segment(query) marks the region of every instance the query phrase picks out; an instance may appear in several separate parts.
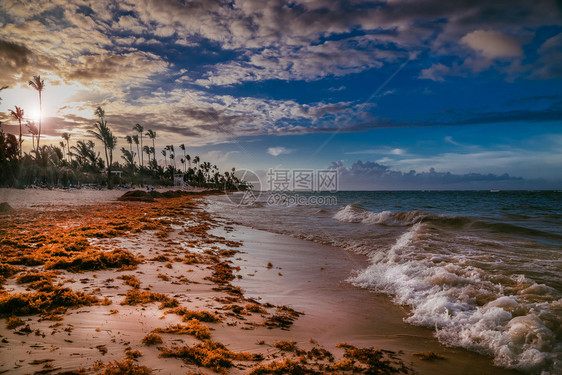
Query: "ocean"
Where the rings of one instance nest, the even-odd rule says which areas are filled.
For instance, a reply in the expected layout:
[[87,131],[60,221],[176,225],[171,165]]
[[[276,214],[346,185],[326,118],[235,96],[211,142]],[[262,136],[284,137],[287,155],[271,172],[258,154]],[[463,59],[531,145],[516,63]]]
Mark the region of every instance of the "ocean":
[[341,278],[354,285],[374,292],[387,294],[394,303],[408,307],[407,323],[432,328],[436,338],[445,345],[461,347],[493,357],[496,365],[533,374],[562,374],[562,192],[518,191],[372,191],[368,192],[303,193],[288,194],[256,193],[254,204],[241,204],[240,193],[229,196],[213,196],[208,198],[207,210],[216,215],[243,225],[339,247],[344,250],[364,254],[369,260],[369,266]]

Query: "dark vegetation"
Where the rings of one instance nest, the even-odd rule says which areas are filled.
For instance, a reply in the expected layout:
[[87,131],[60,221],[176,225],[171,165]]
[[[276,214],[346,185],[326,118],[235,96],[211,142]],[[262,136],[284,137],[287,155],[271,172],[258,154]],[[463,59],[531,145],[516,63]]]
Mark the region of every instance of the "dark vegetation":
[[[199,156],[192,157],[183,143],[176,148],[172,145],[156,146],[157,136],[156,132],[137,123],[131,126],[133,134],[122,137],[128,147],[118,148],[119,139],[113,134],[104,110],[99,106],[94,113],[97,118],[89,132],[89,137],[95,139],[96,143],[91,139],[78,139],[74,142],[74,133],[70,130],[61,134],[61,140],[58,144],[40,145],[42,127],[40,115],[38,124],[26,117],[25,109],[16,106],[10,113],[12,124],[18,126],[18,135],[5,133],[0,122],[0,186],[9,187],[21,187],[33,185],[67,187],[86,184],[105,185],[110,188],[118,184],[142,185],[172,185],[181,181],[192,186],[225,189],[243,189],[248,186],[234,175],[235,169],[221,173],[218,167],[206,161],[202,161]],[[29,85],[38,92],[40,105],[45,83],[40,76],[34,76]],[[32,147],[29,153],[22,153],[24,137],[31,137]],[[114,160],[114,153],[117,149],[121,154],[120,161]],[[164,158],[157,161],[157,153]],[[103,150],[102,157],[99,150]]]

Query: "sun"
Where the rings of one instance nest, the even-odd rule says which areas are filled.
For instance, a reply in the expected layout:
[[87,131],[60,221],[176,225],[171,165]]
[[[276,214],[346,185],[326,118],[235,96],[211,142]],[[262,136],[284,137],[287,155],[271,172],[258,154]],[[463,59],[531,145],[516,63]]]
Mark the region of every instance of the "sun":
[[33,109],[31,110],[30,110],[27,117],[29,117],[29,119],[33,121],[38,122],[41,116],[41,114],[39,110],[37,109]]

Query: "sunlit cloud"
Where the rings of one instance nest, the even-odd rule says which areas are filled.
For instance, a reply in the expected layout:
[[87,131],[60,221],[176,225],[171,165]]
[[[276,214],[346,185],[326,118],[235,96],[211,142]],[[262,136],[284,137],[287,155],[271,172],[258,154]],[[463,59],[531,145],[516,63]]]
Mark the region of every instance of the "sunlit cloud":
[[268,154],[272,155],[273,156],[278,156],[284,154],[288,154],[292,152],[293,150],[280,146],[276,147],[271,147],[267,149]]

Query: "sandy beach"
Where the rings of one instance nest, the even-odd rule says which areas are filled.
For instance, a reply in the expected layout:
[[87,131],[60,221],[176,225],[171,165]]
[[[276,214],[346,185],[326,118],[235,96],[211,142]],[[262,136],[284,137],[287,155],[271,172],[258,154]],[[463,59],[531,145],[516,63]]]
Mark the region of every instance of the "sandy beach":
[[196,194],[157,199],[153,202],[122,202],[117,200],[125,191],[19,191],[0,189],[0,202],[8,202],[15,212],[0,215],[1,276],[0,307],[0,373],[20,374],[219,373],[245,374],[290,373],[367,373],[472,374],[512,374],[516,372],[493,367],[491,359],[462,349],[448,348],[438,343],[429,329],[411,326],[403,322],[406,311],[390,302],[389,298],[352,286],[341,275],[349,275],[366,264],[366,257],[336,248],[240,226],[212,217],[204,211],[200,196]]

